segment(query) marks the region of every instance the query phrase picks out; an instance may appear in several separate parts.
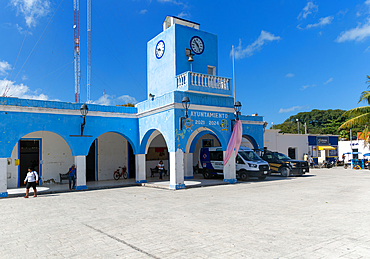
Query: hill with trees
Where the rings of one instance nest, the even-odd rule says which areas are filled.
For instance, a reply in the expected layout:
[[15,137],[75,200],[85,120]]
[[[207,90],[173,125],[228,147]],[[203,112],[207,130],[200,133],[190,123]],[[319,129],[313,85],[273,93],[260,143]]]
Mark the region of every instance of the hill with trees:
[[[349,115],[343,114],[347,111],[338,109],[334,110],[331,109],[327,110],[321,110],[315,109],[309,112],[301,112],[295,115],[291,116],[282,123],[280,124],[274,125],[270,128],[276,129],[280,129],[284,133],[298,133],[298,126],[299,128],[299,134],[305,134],[305,129],[304,124],[307,128],[307,133],[312,134],[328,134],[339,135],[343,138],[349,139],[349,129],[342,129],[339,131],[339,127],[349,119]],[[361,128],[353,128],[352,131],[355,132],[361,131]]]

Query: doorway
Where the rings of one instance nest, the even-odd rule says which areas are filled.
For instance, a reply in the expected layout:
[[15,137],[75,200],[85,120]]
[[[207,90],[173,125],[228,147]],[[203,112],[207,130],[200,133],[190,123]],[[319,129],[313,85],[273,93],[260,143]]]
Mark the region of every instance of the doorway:
[[86,158],[86,181],[95,181],[96,163],[96,141],[98,140],[95,140],[91,146],[88,154]]
[[20,161],[19,170],[19,180],[18,187],[23,186],[25,186],[24,181],[28,171],[28,167],[30,167],[34,170],[41,176],[40,167],[40,140],[36,139],[28,140],[20,140],[19,143],[19,157]]
[[135,171],[136,173],[135,164],[135,153],[134,155],[133,150],[131,145],[128,141],[128,178],[135,178]]
[[288,157],[290,157],[292,159],[296,159],[296,148],[290,148],[292,147],[288,148]]

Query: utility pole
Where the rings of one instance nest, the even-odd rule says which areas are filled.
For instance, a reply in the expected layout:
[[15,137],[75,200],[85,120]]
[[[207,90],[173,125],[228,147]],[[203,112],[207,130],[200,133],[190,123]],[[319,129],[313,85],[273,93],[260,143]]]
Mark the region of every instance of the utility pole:
[[91,76],[91,0],[87,0],[87,103],[90,103],[90,94]]
[[296,119],[297,123],[298,133],[299,135],[299,119]]
[[80,102],[80,77],[81,79],[80,72],[81,74],[80,65],[80,46],[79,25],[79,0],[75,0],[73,1],[74,5],[74,27],[73,25],[74,31],[74,64],[75,84],[75,103]]
[[305,134],[307,134],[307,125],[305,121],[304,125],[305,129]]

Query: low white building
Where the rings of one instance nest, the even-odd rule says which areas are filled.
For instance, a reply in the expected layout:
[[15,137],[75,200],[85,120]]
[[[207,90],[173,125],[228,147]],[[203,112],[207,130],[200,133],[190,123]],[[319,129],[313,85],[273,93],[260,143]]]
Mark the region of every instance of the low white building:
[[354,140],[350,141],[339,141],[338,146],[338,153],[341,160],[343,154],[345,154],[345,162],[349,162],[351,158],[352,159],[362,159],[367,157],[365,156],[364,158],[364,154],[370,153],[370,151],[369,147],[364,145],[364,140]]
[[338,135],[330,135],[308,134],[302,134],[280,133],[280,129],[266,129],[264,133],[264,147],[269,150],[283,153],[287,155],[293,159],[304,160],[304,154],[308,154],[308,155],[313,157],[315,163],[321,163],[325,160],[330,161],[336,159],[338,156]]

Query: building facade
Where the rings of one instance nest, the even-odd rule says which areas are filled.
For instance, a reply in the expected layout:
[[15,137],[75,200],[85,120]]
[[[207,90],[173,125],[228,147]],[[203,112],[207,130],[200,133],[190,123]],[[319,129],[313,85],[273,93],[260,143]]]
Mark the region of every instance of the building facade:
[[[83,120],[80,111],[81,104],[47,101],[40,101],[1,97],[0,102],[0,123],[1,127],[0,146],[0,196],[7,197],[7,188],[21,187],[28,167],[32,165],[41,175],[41,184],[59,182],[59,173],[66,173],[72,164],[77,164],[77,189],[86,189],[86,181],[113,180],[113,172],[120,166],[127,166],[130,177],[138,183],[147,182],[150,177],[150,168],[158,164],[158,160],[163,160],[166,168],[170,173],[169,189],[185,189],[185,179],[193,179],[193,166],[198,165],[199,147],[210,146],[221,146],[225,154],[232,131],[235,114],[231,78],[218,76],[218,55],[217,36],[200,30],[198,24],[174,17],[167,17],[163,25],[163,31],[147,43],[147,83],[148,99],[139,103],[134,107],[121,107],[87,104],[88,111],[82,133],[81,125]],[[257,150],[263,148],[263,136],[264,122],[262,116],[239,116],[243,126],[243,139]],[[224,168],[224,182],[236,183],[235,160],[231,158]]]

